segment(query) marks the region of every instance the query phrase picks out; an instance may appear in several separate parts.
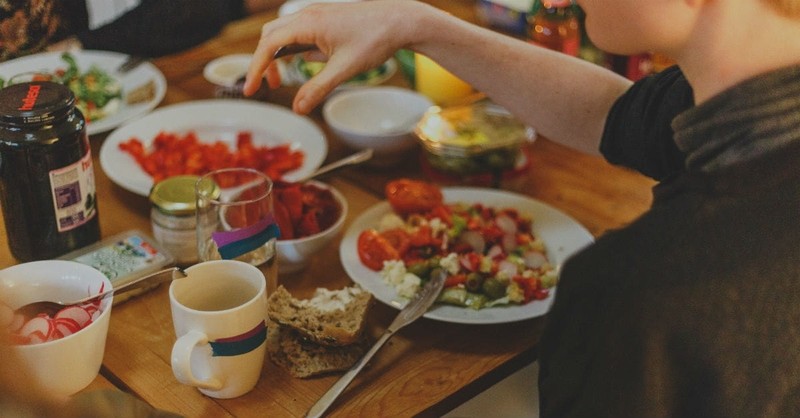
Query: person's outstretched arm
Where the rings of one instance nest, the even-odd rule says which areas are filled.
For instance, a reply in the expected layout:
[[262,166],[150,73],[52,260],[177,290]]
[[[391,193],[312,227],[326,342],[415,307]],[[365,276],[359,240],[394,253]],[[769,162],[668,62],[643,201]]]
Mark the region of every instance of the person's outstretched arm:
[[612,104],[631,84],[628,80],[600,66],[524,42],[466,22],[424,3],[400,0],[377,0],[357,3],[317,4],[265,24],[248,75],[245,92],[250,94],[256,91],[264,75],[273,87],[279,83],[274,66],[270,66],[274,52],[281,46],[291,44],[315,44],[328,61],[324,69],[299,89],[292,108],[299,113],[308,113],[321,102],[335,87],[361,72],[376,67],[392,56],[397,49],[406,48],[428,56],[488,96],[547,137],[586,152],[598,154],[598,144],[607,114]]

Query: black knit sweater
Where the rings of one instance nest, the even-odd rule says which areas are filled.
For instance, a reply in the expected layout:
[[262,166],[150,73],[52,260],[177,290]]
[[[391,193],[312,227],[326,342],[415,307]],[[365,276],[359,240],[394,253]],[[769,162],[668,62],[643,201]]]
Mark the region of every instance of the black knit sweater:
[[691,90],[677,67],[638,83],[618,101],[609,115],[601,149],[610,161],[630,166],[662,181],[654,190],[653,208],[630,225],[599,238],[596,243],[570,259],[563,267],[558,291],[541,343],[540,393],[542,417],[749,417],[800,417],[800,174],[800,66],[781,70],[749,80],[696,107],[691,107]]

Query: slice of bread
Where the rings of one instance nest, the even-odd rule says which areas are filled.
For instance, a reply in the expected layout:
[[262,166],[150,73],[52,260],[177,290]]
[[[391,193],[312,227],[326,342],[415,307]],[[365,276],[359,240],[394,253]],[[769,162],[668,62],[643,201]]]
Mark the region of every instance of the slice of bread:
[[353,366],[366,352],[369,347],[366,339],[362,337],[356,343],[345,346],[328,346],[315,343],[308,340],[301,334],[294,329],[271,322],[266,343],[267,351],[272,361],[289,372],[293,377],[304,378],[335,372],[347,370]]
[[268,315],[271,320],[283,326],[295,329],[307,339],[322,345],[341,346],[352,344],[359,340],[362,335],[366,322],[367,313],[373,303],[373,296],[367,291],[357,286],[353,286],[338,290],[331,290],[319,288],[312,299],[297,300],[282,285],[268,298]]

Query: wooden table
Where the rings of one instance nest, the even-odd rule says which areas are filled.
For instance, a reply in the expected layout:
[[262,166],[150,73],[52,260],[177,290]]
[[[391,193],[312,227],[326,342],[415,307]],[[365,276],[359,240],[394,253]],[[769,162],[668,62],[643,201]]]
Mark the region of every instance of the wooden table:
[[[329,411],[331,416],[440,416],[536,359],[537,344],[543,324],[543,317],[515,323],[478,326],[446,323],[422,319],[401,331],[385,346]],[[196,389],[176,382],[169,365],[174,336],[166,285],[114,307],[101,374],[89,388],[109,387],[109,383],[142,399],[157,408],[193,417],[228,416],[301,417],[339,376],[296,380],[267,360],[256,389],[239,398],[221,401],[201,395]],[[541,137],[530,146],[531,169],[503,187],[546,202],[578,220],[595,236],[626,224],[650,206],[652,182],[637,174],[612,166],[598,158],[583,155]],[[271,11],[231,24],[218,37],[188,51],[153,61],[165,73],[169,86],[162,106],[198,99],[212,98],[214,88],[201,76],[204,65],[214,58],[230,53],[253,52],[263,23],[276,15]],[[97,158],[104,135],[91,138],[93,151],[102,234],[104,238],[133,228],[150,232],[149,200],[114,185],[101,169]],[[350,209],[346,227],[358,214],[381,200],[384,183],[396,177],[422,177],[417,157],[393,168],[352,167],[323,178],[347,196]],[[339,288],[352,283],[338,260],[338,238],[302,274],[278,277],[281,284],[302,297],[317,287]],[[398,311],[378,303],[370,316],[368,332],[379,336]],[[475,21],[474,1],[437,0],[429,2],[465,19]],[[327,127],[318,109],[310,115],[329,137],[328,162],[350,153]],[[4,227],[0,227],[0,268],[17,263],[10,255]],[[271,93],[267,101],[288,106],[297,88],[282,88]],[[398,75],[389,82],[401,86],[406,82]]]

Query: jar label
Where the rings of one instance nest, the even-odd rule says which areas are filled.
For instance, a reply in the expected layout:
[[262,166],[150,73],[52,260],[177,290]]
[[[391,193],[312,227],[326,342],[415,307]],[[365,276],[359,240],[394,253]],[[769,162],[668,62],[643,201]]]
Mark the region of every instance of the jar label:
[[97,214],[95,184],[91,152],[87,151],[84,157],[75,163],[49,172],[50,182],[52,192],[55,217],[59,233],[77,228],[92,219]]

